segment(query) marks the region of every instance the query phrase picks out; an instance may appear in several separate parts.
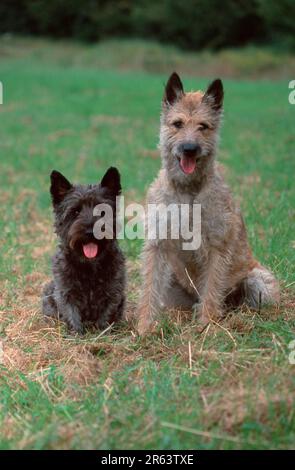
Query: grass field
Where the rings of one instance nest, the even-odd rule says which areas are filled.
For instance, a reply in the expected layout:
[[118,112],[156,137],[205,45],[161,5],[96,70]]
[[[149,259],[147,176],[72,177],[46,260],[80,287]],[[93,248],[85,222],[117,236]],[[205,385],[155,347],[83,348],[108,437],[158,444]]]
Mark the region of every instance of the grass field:
[[[62,324],[47,324],[40,314],[39,299],[43,284],[50,277],[50,259],[55,244],[48,187],[50,170],[58,169],[75,182],[97,182],[109,165],[116,165],[121,170],[126,201],[143,201],[146,189],[160,168],[157,146],[161,96],[168,69],[183,72],[186,89],[204,87],[216,71],[214,56],[207,57],[206,67],[192,74],[192,65],[200,60],[167,51],[169,62],[165,62],[166,49],[157,45],[155,54],[159,63],[166,63],[165,68],[135,64],[132,52],[147,58],[154,45],[110,43],[104,57],[102,46],[60,45],[45,42],[7,39],[0,45],[0,77],[4,90],[4,104],[0,106],[0,243],[0,334],[2,353],[0,385],[1,449],[90,448],[102,449],[137,448],[174,449],[294,448],[295,436],[294,394],[295,390],[295,366],[289,363],[289,342],[295,339],[295,311],[294,278],[295,250],[294,226],[295,210],[295,140],[294,129],[295,107],[288,103],[288,82],[294,78],[294,59],[290,57],[289,67],[276,56],[257,72],[257,81],[234,79],[243,73],[243,53],[229,55],[224,63],[225,113],[219,156],[226,169],[227,179],[243,209],[251,244],[256,256],[276,273],[282,285],[282,303],[280,309],[263,311],[259,314],[244,309],[233,313],[220,325],[212,325],[200,334],[191,318],[175,315],[161,319],[156,335],[141,340],[126,323],[110,332],[77,338],[68,334]],[[139,264],[140,242],[123,241],[122,248],[127,252],[129,276],[128,309],[134,308],[140,287]],[[242,68],[239,73],[232,75],[238,57]],[[254,75],[252,61],[243,75]],[[245,64],[251,55],[245,51]]]

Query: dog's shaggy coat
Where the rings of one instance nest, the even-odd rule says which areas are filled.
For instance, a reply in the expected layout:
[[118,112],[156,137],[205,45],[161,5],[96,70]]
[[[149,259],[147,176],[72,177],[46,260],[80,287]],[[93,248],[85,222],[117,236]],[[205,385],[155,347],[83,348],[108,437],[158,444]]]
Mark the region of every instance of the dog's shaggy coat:
[[115,199],[121,193],[120,176],[116,168],[110,168],[98,185],[73,185],[59,172],[53,171],[51,175],[51,193],[55,218],[55,230],[59,240],[59,245],[52,262],[53,280],[45,286],[43,297],[43,313],[48,316],[57,317],[66,322],[71,330],[82,333],[85,325],[90,324],[98,328],[104,328],[121,318],[123,311],[125,299],[125,261],[116,239],[104,239],[98,240],[94,237],[93,230],[94,223],[97,219],[93,212],[94,207],[100,204],[107,204],[113,209],[114,219],[110,222],[115,224]]
[[146,240],[143,253],[143,290],[138,311],[138,332],[144,334],[151,328],[159,310],[166,307],[189,309],[195,308],[199,315],[199,320],[202,325],[220,318],[226,305],[234,306],[246,302],[250,307],[258,308],[262,305],[279,302],[279,286],[272,273],[254,258],[248,243],[246,231],[240,210],[234,202],[229,189],[225,183],[215,159],[223,101],[223,86],[221,80],[214,80],[205,93],[199,92],[185,93],[179,77],[175,72],[170,78],[166,86],[162,107],[160,141],[162,168],[157,178],[148,191],[147,202],[166,205],[173,204],[201,204],[201,247],[193,251],[182,250],[183,239]]

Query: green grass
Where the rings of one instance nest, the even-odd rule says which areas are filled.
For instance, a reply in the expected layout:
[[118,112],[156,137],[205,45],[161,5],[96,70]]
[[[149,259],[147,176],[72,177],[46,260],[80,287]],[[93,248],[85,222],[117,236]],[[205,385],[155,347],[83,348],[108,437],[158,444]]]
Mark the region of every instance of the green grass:
[[[283,299],[279,317],[275,312],[263,312],[261,316],[247,310],[233,314],[222,327],[214,326],[200,336],[191,318],[162,319],[156,336],[142,340],[133,335],[128,325],[99,338],[89,334],[83,339],[69,337],[63,327],[48,327],[40,316],[39,301],[42,285],[50,272],[50,256],[54,249],[49,192],[49,174],[54,167],[75,182],[97,182],[109,165],[116,165],[120,168],[126,200],[141,202],[149,185],[161,167],[155,151],[158,137],[160,103],[167,68],[187,72],[183,80],[187,89],[203,88],[211,77],[215,56],[207,57],[208,78],[191,78],[192,58],[155,45],[110,43],[106,45],[108,61],[103,58],[103,46],[59,45],[40,41],[26,41],[23,46],[16,40],[3,45],[0,60],[0,78],[4,87],[4,104],[0,106],[1,125],[0,130],[0,337],[3,344],[4,357],[1,373],[0,405],[1,429],[0,448],[143,448],[147,449],[192,448],[294,448],[295,430],[293,399],[295,390],[294,369],[288,362],[288,343],[295,337],[294,292],[293,288],[295,255],[294,222],[295,192],[294,188],[295,152],[294,124],[295,108],[288,104],[288,79],[274,81],[263,78],[258,81],[225,79],[225,113],[219,156],[226,169],[227,179],[242,207],[252,247],[259,260],[271,267],[282,283]],[[141,243],[124,241],[121,245],[128,255],[130,270],[129,300],[132,308],[139,292],[138,261]],[[157,58],[152,67],[135,66],[134,51],[145,58],[152,49]],[[227,52],[228,65],[236,66],[237,55]],[[250,57],[247,50],[244,54],[246,67]],[[166,61],[166,68],[155,66],[162,61]],[[278,76],[279,65],[271,63]],[[192,351],[191,367],[189,360],[189,343]]]

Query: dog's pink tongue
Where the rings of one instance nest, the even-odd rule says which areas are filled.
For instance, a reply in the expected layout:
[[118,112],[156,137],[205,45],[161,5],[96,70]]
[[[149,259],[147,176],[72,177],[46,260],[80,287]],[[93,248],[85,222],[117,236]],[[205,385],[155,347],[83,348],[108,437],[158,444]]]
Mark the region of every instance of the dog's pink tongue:
[[98,248],[97,244],[93,243],[89,243],[84,245],[83,244],[83,249],[84,255],[88,258],[93,258],[97,255],[98,249]]
[[193,173],[196,167],[196,161],[195,157],[182,156],[180,162],[181,167],[184,172],[184,173],[189,174]]

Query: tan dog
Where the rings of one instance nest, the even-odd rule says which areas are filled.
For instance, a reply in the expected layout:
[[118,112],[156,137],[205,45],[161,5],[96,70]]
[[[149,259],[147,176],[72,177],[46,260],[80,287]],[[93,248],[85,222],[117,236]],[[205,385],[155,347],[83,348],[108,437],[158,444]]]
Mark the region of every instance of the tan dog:
[[200,323],[206,325],[211,319],[219,320],[227,304],[236,306],[244,302],[256,309],[261,305],[279,302],[279,288],[278,283],[271,272],[254,259],[248,243],[246,231],[240,210],[234,203],[229,189],[224,182],[215,159],[223,100],[223,86],[221,80],[216,80],[210,85],[205,93],[199,92],[185,93],[179,76],[174,72],[167,82],[162,107],[160,141],[162,167],[157,178],[148,191],[147,203],[166,204],[201,204],[201,245],[199,249],[187,251],[182,249],[182,240],[169,239],[165,240],[146,240],[143,252],[143,291],[140,301],[138,313],[138,332],[143,334],[149,331],[160,309],[167,308],[197,309]]

